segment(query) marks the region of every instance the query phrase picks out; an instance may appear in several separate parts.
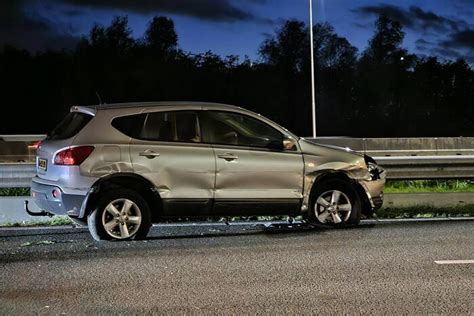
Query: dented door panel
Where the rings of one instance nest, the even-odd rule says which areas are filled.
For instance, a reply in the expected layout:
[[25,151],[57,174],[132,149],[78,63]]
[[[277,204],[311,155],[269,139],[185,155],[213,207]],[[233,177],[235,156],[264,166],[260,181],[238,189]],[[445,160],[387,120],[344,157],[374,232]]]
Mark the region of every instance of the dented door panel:
[[[303,159],[301,154],[297,153],[280,151],[262,150],[250,148],[240,148],[236,146],[214,146],[216,157],[216,182],[215,199],[301,199],[303,188]],[[229,154],[233,155],[238,158],[232,160],[221,158]]]
[[[200,144],[172,143],[144,141],[140,140],[132,140],[130,147],[131,160],[135,173],[139,174],[148,179],[154,184],[162,199],[212,199],[214,195],[215,169],[215,158],[213,150],[211,146]],[[155,157],[143,155],[145,151],[153,152],[160,155]]]

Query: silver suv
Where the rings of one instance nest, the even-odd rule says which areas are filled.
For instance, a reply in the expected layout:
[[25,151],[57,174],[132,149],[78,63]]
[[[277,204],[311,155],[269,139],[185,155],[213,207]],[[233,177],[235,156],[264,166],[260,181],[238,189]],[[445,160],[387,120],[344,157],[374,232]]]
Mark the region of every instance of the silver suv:
[[85,107],[75,105],[66,117],[39,146],[36,160],[37,174],[32,182],[32,194],[38,206],[54,214],[66,214],[76,222],[87,224],[94,239],[129,239],[144,238],[153,222],[182,218],[274,215],[303,216],[309,223],[336,226],[357,224],[362,214],[370,215],[382,205],[385,171],[370,157],[357,154],[348,149],[319,145],[298,137],[265,117],[239,107],[218,104],[185,102],[117,104]]

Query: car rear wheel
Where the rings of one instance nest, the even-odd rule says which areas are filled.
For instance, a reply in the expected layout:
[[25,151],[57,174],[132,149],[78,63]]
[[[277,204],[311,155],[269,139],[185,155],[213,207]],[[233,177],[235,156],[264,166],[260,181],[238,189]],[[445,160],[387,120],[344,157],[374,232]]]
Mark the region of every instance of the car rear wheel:
[[328,180],[318,185],[312,193],[310,213],[308,218],[311,223],[328,226],[338,226],[355,225],[359,223],[361,214],[362,206],[360,198],[350,182],[337,179]]
[[146,237],[151,225],[150,211],[147,203],[139,194],[134,191],[126,189],[116,189],[106,193],[100,198],[96,208],[88,217],[88,225],[90,233],[95,240],[121,240],[140,239]]

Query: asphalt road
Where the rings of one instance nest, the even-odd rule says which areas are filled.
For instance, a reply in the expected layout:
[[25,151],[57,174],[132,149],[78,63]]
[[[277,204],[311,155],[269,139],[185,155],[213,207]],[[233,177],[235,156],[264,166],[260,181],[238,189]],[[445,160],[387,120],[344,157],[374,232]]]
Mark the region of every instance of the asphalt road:
[[12,231],[0,231],[0,314],[139,314],[143,313],[166,314],[184,313],[188,314],[259,313],[267,314],[298,313],[302,314],[319,313],[379,314],[422,313],[474,314],[474,263],[437,265],[436,260],[474,260],[474,221],[455,222],[411,223],[392,225],[365,224],[357,228],[336,230],[295,226],[291,227],[235,226],[155,227],[147,241],[96,243],[84,232],[57,230],[44,232]]

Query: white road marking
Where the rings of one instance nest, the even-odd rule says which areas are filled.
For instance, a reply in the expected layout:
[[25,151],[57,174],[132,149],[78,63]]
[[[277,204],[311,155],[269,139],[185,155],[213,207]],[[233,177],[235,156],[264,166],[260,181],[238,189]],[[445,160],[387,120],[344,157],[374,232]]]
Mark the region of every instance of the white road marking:
[[452,264],[474,264],[474,260],[439,260],[434,262],[437,264],[443,265]]

